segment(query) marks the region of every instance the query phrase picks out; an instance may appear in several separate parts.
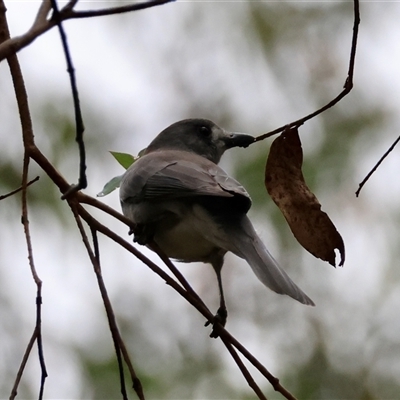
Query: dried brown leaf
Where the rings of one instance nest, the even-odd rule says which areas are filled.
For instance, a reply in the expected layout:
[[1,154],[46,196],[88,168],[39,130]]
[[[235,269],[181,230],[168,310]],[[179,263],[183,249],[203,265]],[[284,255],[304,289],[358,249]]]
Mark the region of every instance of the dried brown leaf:
[[308,251],[316,257],[328,262],[335,267],[335,249],[339,250],[341,258],[339,266],[343,266],[345,259],[345,251],[343,239],[326,213],[321,210],[321,205],[316,197],[307,186],[302,173],[303,153],[297,128],[288,128],[272,143],[265,170],[265,185],[270,196],[282,212],[298,242]]

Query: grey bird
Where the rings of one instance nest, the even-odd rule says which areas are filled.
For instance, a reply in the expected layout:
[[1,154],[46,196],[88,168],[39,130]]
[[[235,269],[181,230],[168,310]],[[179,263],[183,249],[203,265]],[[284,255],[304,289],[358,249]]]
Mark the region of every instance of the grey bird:
[[145,151],[143,156],[133,163],[123,176],[120,187],[120,198],[123,214],[135,224],[134,241],[143,245],[156,244],[166,256],[184,262],[198,262],[211,263],[217,275],[220,295],[220,307],[215,318],[212,337],[217,337],[216,320],[224,326],[227,315],[221,280],[221,271],[224,261],[224,255],[229,251],[246,260],[255,274],[263,284],[278,294],[285,294],[306,305],[314,305],[313,301],[301,290],[279,266],[260,239],[246,214],[251,206],[250,196],[241,184],[231,177],[217,165],[226,150],[233,147],[246,147],[254,142],[254,137],[244,134],[227,132],[208,119],[187,119],[175,123],[163,130],[150,144]]

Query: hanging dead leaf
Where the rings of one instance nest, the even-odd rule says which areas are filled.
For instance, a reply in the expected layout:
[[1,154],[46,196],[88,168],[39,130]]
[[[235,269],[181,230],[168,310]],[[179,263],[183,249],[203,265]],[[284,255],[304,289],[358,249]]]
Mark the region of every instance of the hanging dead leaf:
[[341,258],[339,266],[343,266],[345,259],[345,251],[343,239],[326,213],[321,210],[321,205],[316,197],[307,186],[302,173],[303,153],[297,128],[288,128],[272,143],[265,170],[265,185],[270,196],[280,209],[287,221],[295,237],[304,248],[316,257],[328,262],[335,267],[335,249],[339,250]]

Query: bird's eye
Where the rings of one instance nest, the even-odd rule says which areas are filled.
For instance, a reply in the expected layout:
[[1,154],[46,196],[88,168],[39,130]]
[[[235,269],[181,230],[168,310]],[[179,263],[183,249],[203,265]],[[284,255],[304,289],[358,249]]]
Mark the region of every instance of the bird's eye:
[[211,130],[210,128],[206,126],[202,126],[200,129],[201,132],[203,136],[207,136],[211,135]]

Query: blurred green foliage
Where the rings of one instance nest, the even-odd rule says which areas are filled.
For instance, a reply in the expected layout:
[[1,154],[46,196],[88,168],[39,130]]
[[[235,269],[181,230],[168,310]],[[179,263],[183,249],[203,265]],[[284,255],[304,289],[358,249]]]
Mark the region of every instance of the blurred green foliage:
[[[226,17],[241,21],[251,51],[262,55],[266,65],[271,71],[295,113],[305,109],[313,111],[339,92],[346,73],[346,68],[341,60],[335,58],[335,52],[343,46],[349,46],[351,26],[351,3],[267,3],[248,2],[245,13],[232,15],[226,8]],[[222,349],[198,343],[189,335],[183,339],[173,335],[167,338],[179,347],[172,360],[171,354],[157,342],[156,337],[168,334],[161,327],[145,333],[129,328],[131,321],[117,314],[124,336],[133,345],[148,348],[147,354],[160,365],[155,369],[146,369],[146,356],[133,360],[148,399],[190,399],[194,398],[221,399],[253,399],[253,395],[243,382],[233,382],[225,368],[225,361],[221,355]],[[317,124],[306,124],[300,128],[304,153],[303,173],[310,188],[315,192],[331,195],[347,180],[354,177],[356,166],[352,158],[354,147],[362,134],[365,141],[376,138],[380,128],[385,126],[389,113],[378,104],[371,104],[358,93],[352,95],[352,100],[344,99],[342,103],[320,116]],[[359,357],[357,367],[350,371],[340,368],[331,359],[328,339],[320,325],[312,325],[319,333],[317,341],[311,341],[311,353],[301,361],[294,357],[279,376],[280,381],[301,400],[316,399],[322,400],[341,399],[373,400],[399,398],[400,388],[390,374],[384,375],[370,370],[370,359],[358,354],[347,354],[352,359]],[[36,136],[37,142],[54,165],[74,181],[78,174],[74,124],[70,113],[71,107],[62,100],[53,101],[35,108]],[[286,251],[298,256],[302,250],[294,246],[280,212],[267,196],[263,181],[265,164],[270,143],[264,142],[251,147],[245,155],[238,156],[234,166],[235,176],[248,190],[253,200],[255,212],[259,215],[267,215]],[[238,125],[241,117],[233,110],[227,94],[216,90],[207,99],[199,92],[192,91],[193,82],[182,72],[186,55],[180,53],[180,57],[169,57],[171,71],[169,77],[178,104],[184,103],[186,116],[199,115],[217,119],[220,125]],[[94,399],[109,399],[120,398],[117,365],[110,340],[103,345],[110,348],[109,356],[99,359],[81,349],[76,350],[83,376],[82,398],[88,395]],[[103,184],[113,176],[103,164],[114,138],[114,130],[109,127],[106,117],[89,101],[85,104],[84,121],[90,129],[85,135],[89,170],[102,170]],[[64,225],[66,236],[76,234],[66,228],[72,226],[70,217],[57,189],[35,166],[31,171],[40,174],[40,181],[29,187],[29,199],[32,212],[45,209],[47,219],[54,213],[55,221]],[[0,190],[5,193],[19,186],[21,179],[21,160],[2,155],[0,162]],[[185,30],[190,40],[195,41],[204,20],[197,17],[203,5],[192,3],[193,11]],[[151,315],[153,320],[158,322],[166,318],[154,303],[146,303],[143,313]],[[266,129],[263,115],[258,115],[247,131],[255,132]],[[257,379],[267,394],[268,399],[282,399],[264,380]],[[260,329],[263,340],[269,340],[271,327],[266,324],[253,329]],[[291,318],[280,314],[280,309],[276,307],[273,322]],[[19,210],[17,202],[7,200],[7,206]],[[186,51],[179,46],[171,46],[171,52]],[[250,318],[246,315],[241,323],[245,328]],[[297,62],[303,61],[304,65],[299,69],[290,56]],[[257,299],[257,294],[248,293],[248,299]],[[7,309],[7,304],[2,298],[0,308]],[[143,295],[123,292],[125,297]],[[346,25],[346,33],[341,35],[342,27]],[[131,316],[139,321],[141,315]],[[126,373],[127,387],[131,386]],[[335,329],[343,329],[339,322]],[[251,69],[251,59],[246,68]],[[175,330],[179,331],[179,320]],[[301,98],[294,96],[298,91]]]

